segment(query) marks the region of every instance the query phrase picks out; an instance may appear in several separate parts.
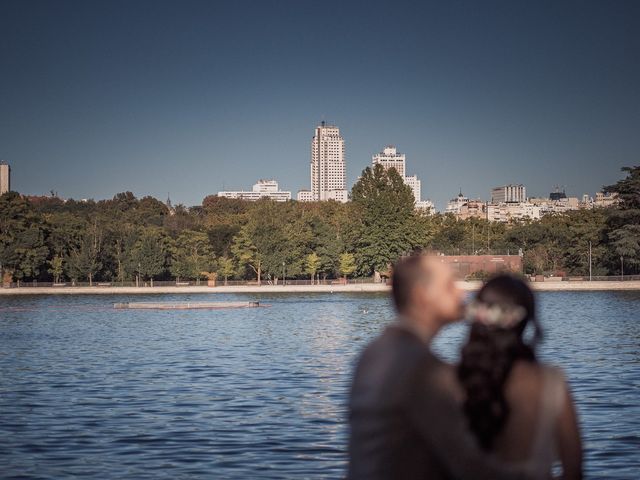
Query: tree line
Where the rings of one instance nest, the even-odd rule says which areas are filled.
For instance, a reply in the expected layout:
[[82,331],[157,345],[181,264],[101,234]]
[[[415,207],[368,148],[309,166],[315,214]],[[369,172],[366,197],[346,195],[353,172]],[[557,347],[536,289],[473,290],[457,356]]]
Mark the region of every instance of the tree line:
[[593,275],[618,275],[624,262],[625,273],[637,274],[640,270],[640,167],[624,168],[625,178],[604,190],[619,193],[619,206],[605,209],[579,210],[545,216],[540,220],[491,223],[483,219],[458,220],[450,215],[421,216],[413,210],[413,194],[394,169],[386,171],[379,165],[365,169],[351,192],[352,202],[277,202],[266,200],[255,202],[207,196],[200,206],[171,208],[153,197],[136,198],[131,192],[119,193],[109,200],[93,201],[62,200],[56,197],[26,197],[12,191],[0,196],[0,269],[4,281],[105,281],[218,279],[221,283],[231,279],[276,282],[283,277],[312,279],[354,276],[363,277],[386,271],[395,259],[416,249],[427,249],[447,254],[502,254],[523,252],[525,274],[563,273],[570,275],[587,275],[589,270],[589,244]]

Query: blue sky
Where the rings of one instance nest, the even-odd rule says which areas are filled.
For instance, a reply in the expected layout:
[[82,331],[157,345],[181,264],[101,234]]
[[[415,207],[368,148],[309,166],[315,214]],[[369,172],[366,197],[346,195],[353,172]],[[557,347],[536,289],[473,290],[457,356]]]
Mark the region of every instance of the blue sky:
[[284,189],[294,192],[309,185],[309,144],[315,125],[322,119],[339,126],[346,141],[348,186],[384,145],[393,144],[407,155],[408,173],[421,177],[423,196],[433,199],[440,208],[461,189],[470,196],[488,197],[490,187],[508,182],[526,183],[529,195],[547,195],[554,184],[566,185],[569,194],[591,193],[620,178],[619,167],[640,164],[640,1],[377,2],[281,1],[1,1],[0,15],[0,157],[11,164],[13,188],[25,194],[43,194],[53,190],[67,198],[109,198],[121,190],[165,199],[169,191],[175,204],[198,205],[204,196],[225,188],[249,188],[259,178],[276,178]]

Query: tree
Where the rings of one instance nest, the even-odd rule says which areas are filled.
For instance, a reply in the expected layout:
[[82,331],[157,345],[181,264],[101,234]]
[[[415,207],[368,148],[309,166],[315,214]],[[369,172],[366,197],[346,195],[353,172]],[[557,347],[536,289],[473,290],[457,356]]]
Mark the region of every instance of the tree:
[[87,278],[90,286],[92,286],[94,277],[101,267],[99,259],[99,246],[92,236],[86,235],[79,247],[73,247],[66,261],[69,276],[74,280],[79,280],[82,278]]
[[165,270],[166,266],[167,253],[164,247],[163,237],[158,229],[151,227],[143,230],[133,249],[130,260],[133,264],[133,268],[141,278],[149,278],[153,287],[153,278],[159,275]]
[[111,234],[112,242],[111,250],[115,264],[115,277],[118,281],[123,282],[127,279],[136,274],[137,270],[137,261],[132,257],[134,253],[136,244],[139,238],[139,233],[133,225],[126,223],[124,224],[116,224]]
[[250,235],[250,227],[244,225],[234,238],[231,251],[238,263],[242,266],[251,268],[256,275],[258,285],[261,285],[262,273],[262,255],[258,250],[253,241]]
[[238,233],[241,227],[239,225],[223,223],[224,224],[217,224],[207,228],[207,232],[213,252],[216,256],[227,256],[229,255],[234,236]]
[[29,278],[37,278],[46,266],[46,261],[49,250],[45,243],[45,234],[43,222],[28,200],[14,192],[9,192],[0,196],[0,276],[4,278],[6,272],[18,280]]
[[59,283],[61,277],[64,272],[63,258],[59,255],[55,255],[49,262],[50,267],[47,271],[52,274],[54,278],[54,283]]
[[309,240],[311,236],[311,230],[304,218],[303,212],[291,203],[280,203],[269,200],[263,200],[256,203],[248,214],[246,223],[236,236],[231,250],[239,265],[243,268],[247,267],[254,271],[260,285],[263,273],[277,282],[285,267],[288,276],[296,276],[304,273],[305,253],[308,249]]
[[311,284],[314,285],[315,275],[319,268],[321,263],[320,257],[314,251],[307,256],[306,261],[306,271],[311,277]]
[[199,280],[202,276],[211,272],[215,269],[215,260],[213,252],[209,243],[209,239],[206,233],[197,231],[187,230],[180,234],[176,240],[172,257],[171,272],[176,278],[178,282],[180,278],[189,278]]
[[531,249],[527,250],[525,255],[524,255],[525,271],[535,274],[544,274],[550,270],[549,251],[544,245],[537,245]]
[[638,272],[640,268],[640,166],[622,168],[622,171],[627,173],[626,177],[613,185],[605,187],[605,192],[617,194],[619,199],[618,208],[609,209],[606,222],[609,230],[608,239],[612,246],[614,255],[610,255],[609,264],[615,264],[620,257],[624,258],[624,264],[629,266],[630,272]]
[[355,257],[352,253],[344,253],[340,255],[339,266],[339,272],[343,277],[345,281],[349,275],[355,272],[356,268]]
[[304,240],[306,247],[317,254],[320,260],[317,270],[317,278],[322,273],[325,278],[328,275],[338,275],[338,265],[340,253],[345,250],[345,240],[344,238],[345,226],[340,224],[342,220],[341,213],[344,209],[344,204],[340,204],[336,202],[324,202],[330,205],[331,209],[319,212],[313,212],[311,216],[307,217],[303,211],[309,233]]
[[370,275],[374,271],[386,271],[389,265],[402,255],[425,242],[417,228],[420,224],[414,211],[415,200],[411,188],[405,184],[403,179],[394,168],[386,170],[379,163],[372,168],[368,167],[362,172],[362,176],[352,189],[352,199],[360,218],[354,232],[353,245],[360,274]]
[[234,263],[232,258],[226,257],[221,257],[218,261],[218,274],[224,277],[224,285],[227,286],[228,277],[233,275],[235,272],[235,268]]

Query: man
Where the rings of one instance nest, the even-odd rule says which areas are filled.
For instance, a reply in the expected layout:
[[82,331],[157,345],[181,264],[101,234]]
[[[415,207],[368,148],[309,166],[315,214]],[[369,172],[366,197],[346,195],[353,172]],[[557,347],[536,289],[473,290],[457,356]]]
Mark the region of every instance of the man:
[[391,325],[363,351],[356,368],[352,386],[350,401],[349,479],[481,479],[522,478],[519,474],[507,471],[480,450],[468,429],[458,400],[455,377],[452,368],[435,357],[429,349],[430,342],[442,327],[461,318],[462,292],[456,287],[452,271],[435,256],[412,256],[400,260],[394,268],[392,282],[392,296],[399,315],[397,322]]

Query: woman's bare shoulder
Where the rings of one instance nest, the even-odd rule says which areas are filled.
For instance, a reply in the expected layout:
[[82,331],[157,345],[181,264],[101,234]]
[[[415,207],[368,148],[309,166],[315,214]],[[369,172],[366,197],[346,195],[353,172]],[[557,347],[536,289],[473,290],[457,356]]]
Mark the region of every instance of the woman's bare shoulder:
[[554,385],[561,386],[565,386],[565,378],[562,369],[551,365],[541,363],[525,361],[517,361],[513,366],[507,384],[507,389],[514,389],[520,391],[539,391],[545,383],[551,380]]

